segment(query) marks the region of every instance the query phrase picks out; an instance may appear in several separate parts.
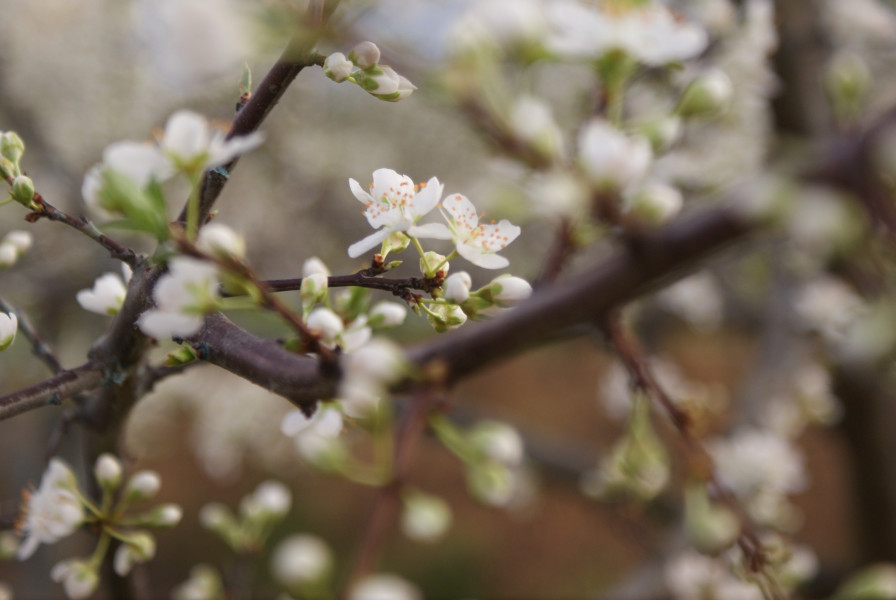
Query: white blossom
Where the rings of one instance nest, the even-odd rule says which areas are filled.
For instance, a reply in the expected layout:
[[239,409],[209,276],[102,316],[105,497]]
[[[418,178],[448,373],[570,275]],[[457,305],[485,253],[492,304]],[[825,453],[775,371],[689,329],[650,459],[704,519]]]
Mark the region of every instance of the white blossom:
[[424,184],[416,186],[408,176],[399,174],[393,170],[382,168],[374,171],[369,193],[363,189],[355,179],[349,180],[351,190],[355,197],[365,205],[364,214],[369,224],[378,231],[349,246],[348,255],[355,258],[378,245],[394,232],[401,231],[418,238],[450,239],[450,235],[442,224],[416,225],[421,218],[435,208],[441,197],[444,186],[434,177]]
[[496,421],[480,421],[470,432],[470,441],[484,456],[505,466],[516,467],[521,464],[525,456],[523,440],[518,431],[508,424]]
[[587,5],[573,0],[561,0],[548,4],[547,15],[552,31],[547,41],[547,47],[559,55],[571,58],[588,59],[598,58],[611,51],[621,51],[649,66],[659,66],[672,62],[690,59],[700,54],[708,44],[707,32],[699,25],[678,19],[664,4],[654,3],[631,8]]
[[676,216],[680,211],[683,205],[683,196],[678,189],[666,184],[653,182],[646,184],[626,199],[624,206],[626,212],[636,215],[649,223],[657,225],[664,224]]
[[2,240],[2,244],[8,244],[15,248],[19,254],[21,254],[29,250],[33,243],[33,237],[31,233],[23,230],[14,230],[7,233]]
[[10,346],[14,341],[16,336],[18,320],[16,315],[13,313],[6,313],[0,312],[0,351],[4,350]]
[[549,105],[544,101],[531,95],[523,95],[517,101],[510,114],[510,126],[517,137],[528,144],[540,154],[548,158],[563,158],[563,135],[555,121]]
[[37,490],[28,494],[23,530],[27,536],[17,552],[19,560],[24,560],[32,555],[40,543],[51,544],[75,532],[84,520],[84,509],[76,493],[77,483],[74,475],[66,464],[54,457],[50,461]]
[[342,360],[343,377],[340,382],[337,394],[342,401],[343,412],[352,417],[365,417],[375,410],[379,398],[387,393],[389,385],[406,373],[408,367],[404,354],[400,347],[388,340],[381,338],[375,338],[351,354],[346,354]]
[[532,293],[532,285],[527,281],[519,277],[508,275],[501,275],[493,280],[489,285],[491,293],[492,300],[503,306],[513,306],[530,297]]
[[326,343],[332,345],[345,328],[344,324],[341,318],[329,308],[319,307],[310,312],[306,320],[306,324],[309,330],[319,336]]
[[223,131],[212,129],[204,116],[188,110],[179,110],[168,119],[159,149],[175,168],[189,172],[197,172],[227,163],[238,156],[259,146],[264,138],[263,134],[257,131],[245,136],[236,136],[226,140]]
[[449,32],[449,44],[455,54],[487,47],[503,47],[538,43],[546,31],[546,25],[543,5],[541,0],[514,0],[513,8],[509,10],[506,0],[480,0],[456,22]]
[[381,52],[377,45],[369,41],[363,41],[356,45],[352,50],[349,55],[350,60],[361,69],[367,69],[378,64],[381,56]]
[[470,200],[460,194],[452,194],[442,204],[449,224],[451,238],[455,243],[458,254],[474,264],[483,268],[496,269],[507,267],[509,260],[496,254],[518,237],[521,229],[506,220],[502,220],[498,223],[481,224],[475,207]]
[[641,135],[629,136],[602,118],[594,118],[587,123],[581,131],[579,138],[579,161],[584,172],[597,187],[622,190],[640,182],[646,174],[652,160],[652,151],[649,141]]
[[76,295],[76,299],[81,307],[88,311],[103,315],[114,315],[118,313],[124,302],[127,292],[126,285],[120,276],[114,273],[106,273],[95,280],[93,288],[80,290]]
[[415,586],[396,575],[381,573],[364,577],[352,587],[348,595],[348,600],[422,600],[422,596]]
[[19,254],[17,250],[12,244],[4,243],[0,243],[0,268],[7,268],[13,265],[18,260]]
[[228,257],[243,258],[246,252],[246,246],[244,238],[228,226],[221,223],[212,223],[200,229],[196,243],[197,247],[205,253],[221,255]]
[[153,337],[162,339],[174,336],[186,337],[195,333],[201,328],[206,313],[214,310],[218,296],[218,271],[214,264],[188,257],[176,257],[169,262],[169,272],[160,278],[153,292],[156,308],[144,312],[139,318],[137,322],[143,332]]
[[274,551],[271,560],[271,571],[277,581],[290,588],[299,587],[309,582],[317,581],[326,575],[332,567],[333,560],[332,553],[324,541],[317,537],[309,534],[298,534],[290,536],[281,542]]
[[706,557],[692,550],[688,550],[679,554],[666,564],[664,571],[666,583],[676,600],[690,600],[707,597],[729,600],[763,600],[763,595],[757,586],[738,579],[732,573],[730,568],[723,560]]
[[320,404],[312,416],[308,417],[300,410],[291,411],[284,418],[281,424],[281,431],[286,435],[294,438],[296,448],[301,456],[308,460],[313,461],[325,455],[338,444],[337,439],[343,428],[342,413],[331,405]]
[[97,588],[99,581],[96,569],[92,567],[89,561],[78,559],[70,559],[58,563],[51,569],[50,576],[54,581],[62,583],[66,594],[70,599],[75,600],[89,597]]
[[317,257],[313,257],[308,259],[303,263],[302,274],[303,277],[309,277],[313,275],[321,275],[328,276],[330,275],[330,271],[323,261]]

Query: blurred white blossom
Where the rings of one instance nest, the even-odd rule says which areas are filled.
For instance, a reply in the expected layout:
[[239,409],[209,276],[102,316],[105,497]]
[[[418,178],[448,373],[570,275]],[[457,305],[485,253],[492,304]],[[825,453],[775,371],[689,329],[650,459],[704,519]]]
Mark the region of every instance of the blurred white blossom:
[[114,315],[118,313],[124,301],[127,291],[125,283],[120,276],[114,273],[106,273],[95,280],[93,288],[80,290],[76,296],[79,305],[86,310],[103,315]]
[[380,573],[365,577],[353,585],[348,594],[348,600],[422,600],[423,596],[415,586],[396,575]]
[[18,317],[13,313],[6,313],[0,312],[0,351],[4,350],[10,346],[14,341],[16,336],[18,325]]
[[652,159],[652,149],[647,139],[639,135],[629,136],[602,118],[593,118],[581,130],[578,142],[580,165],[585,173],[598,188],[618,191],[623,190],[640,182],[646,174]]
[[271,571],[277,581],[291,589],[298,588],[307,583],[319,580],[327,575],[332,568],[333,560],[332,554],[326,543],[316,536],[308,534],[295,534],[284,539],[274,550],[271,561]]
[[76,531],[85,519],[84,508],[77,495],[77,482],[73,473],[65,463],[53,457],[42,477],[38,489],[27,495],[23,528],[26,537],[18,551],[18,559],[24,560],[30,557],[41,543],[52,544]]
[[174,336],[187,337],[197,332],[203,326],[205,314],[216,309],[219,295],[218,286],[218,268],[210,262],[179,256],[169,261],[169,271],[159,279],[153,291],[153,298],[157,307],[144,312],[137,322],[143,332],[155,338],[164,339]]

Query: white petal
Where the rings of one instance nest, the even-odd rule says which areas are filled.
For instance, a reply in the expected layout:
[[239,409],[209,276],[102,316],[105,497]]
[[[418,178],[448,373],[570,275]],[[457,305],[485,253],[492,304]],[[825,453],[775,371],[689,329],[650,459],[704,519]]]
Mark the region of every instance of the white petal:
[[422,185],[419,191],[414,197],[411,209],[412,216],[419,218],[430,212],[439,202],[443,193],[444,185],[440,183],[436,177],[432,177],[425,185]]
[[391,229],[384,228],[349,246],[348,253],[351,258],[356,258],[371,249],[382,243],[384,239],[393,232]]
[[503,268],[509,265],[509,260],[502,256],[496,254],[483,252],[480,248],[466,244],[457,244],[457,251],[461,256],[477,266],[488,269],[498,269]]
[[204,317],[197,315],[192,315],[176,312],[165,312],[157,310],[150,310],[143,313],[138,319],[137,324],[145,334],[158,339],[165,339],[173,337],[189,337],[198,331],[204,323]]
[[166,151],[180,158],[187,160],[207,152],[210,140],[209,126],[206,118],[199,114],[188,110],[181,110],[172,115],[167,121],[161,147]]
[[236,157],[246,153],[256,148],[262,144],[265,138],[264,133],[256,131],[244,136],[237,136],[225,141],[222,134],[214,136],[209,147],[209,155],[206,161],[206,168],[210,168],[226,164]]
[[368,192],[354,179],[350,178],[349,181],[350,188],[353,194],[357,199],[365,205],[372,201],[372,198]]
[[450,215],[455,226],[460,229],[468,231],[474,229],[479,224],[479,218],[475,207],[470,200],[460,194],[452,194],[443,201],[443,206]]
[[407,231],[408,235],[419,238],[439,239],[446,240],[451,239],[451,232],[444,224],[438,223],[430,223],[411,227]]

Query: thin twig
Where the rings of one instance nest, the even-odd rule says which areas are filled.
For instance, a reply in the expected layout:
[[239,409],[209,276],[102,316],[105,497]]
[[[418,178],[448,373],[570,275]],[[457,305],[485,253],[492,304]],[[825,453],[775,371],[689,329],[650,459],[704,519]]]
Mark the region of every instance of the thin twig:
[[0,421],[4,420],[27,411],[48,405],[58,404],[63,400],[71,397],[77,394],[94,388],[101,384],[104,378],[102,365],[94,361],[90,361],[73,369],[63,371],[44,381],[12,393],[0,396]]
[[33,223],[43,218],[62,223],[71,227],[85,235],[96,242],[109,252],[111,257],[119,260],[134,268],[143,257],[134,250],[125,246],[104,234],[89,220],[85,217],[76,218],[56,208],[46,201],[39,193],[35,193],[33,200],[38,208],[25,216],[28,222]]
[[64,370],[61,363],[53,351],[42,339],[39,335],[25,312],[8,303],[4,298],[0,297],[0,309],[8,313],[12,313],[16,315],[18,322],[18,330],[31,344],[33,354],[50,369],[52,373],[56,374]]

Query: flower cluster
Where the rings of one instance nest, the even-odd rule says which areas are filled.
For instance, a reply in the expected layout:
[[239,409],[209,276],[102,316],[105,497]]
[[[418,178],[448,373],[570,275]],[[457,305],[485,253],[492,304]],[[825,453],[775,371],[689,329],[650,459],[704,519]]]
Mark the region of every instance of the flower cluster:
[[347,57],[341,52],[330,54],[326,59],[323,67],[326,76],[337,82],[348,81],[356,84],[369,93],[379,99],[396,102],[408,97],[416,88],[408,79],[394,71],[391,67],[379,63],[381,54],[379,48],[372,42],[366,41],[360,43],[351,51]]
[[123,469],[118,459],[109,454],[102,454],[94,466],[94,475],[103,495],[98,505],[90,501],[81,493],[75,476],[67,465],[59,459],[52,458],[37,490],[25,495],[24,515],[21,527],[26,537],[18,550],[19,560],[25,560],[35,552],[39,544],[52,544],[74,533],[83,525],[92,525],[100,531],[100,538],[94,553],[88,558],[70,558],[57,563],[51,571],[51,577],[62,584],[69,599],[86,598],[93,594],[99,582],[99,569],[114,540],[119,542],[113,558],[114,571],[121,576],[127,575],[135,564],[151,560],[155,553],[155,541],[148,529],[168,528],[177,524],[183,515],[179,506],[172,504],[162,504],[150,510],[134,514],[129,511],[132,503],[149,500],[157,494],[161,483],[158,475],[152,471],[139,471],[124,482]]

